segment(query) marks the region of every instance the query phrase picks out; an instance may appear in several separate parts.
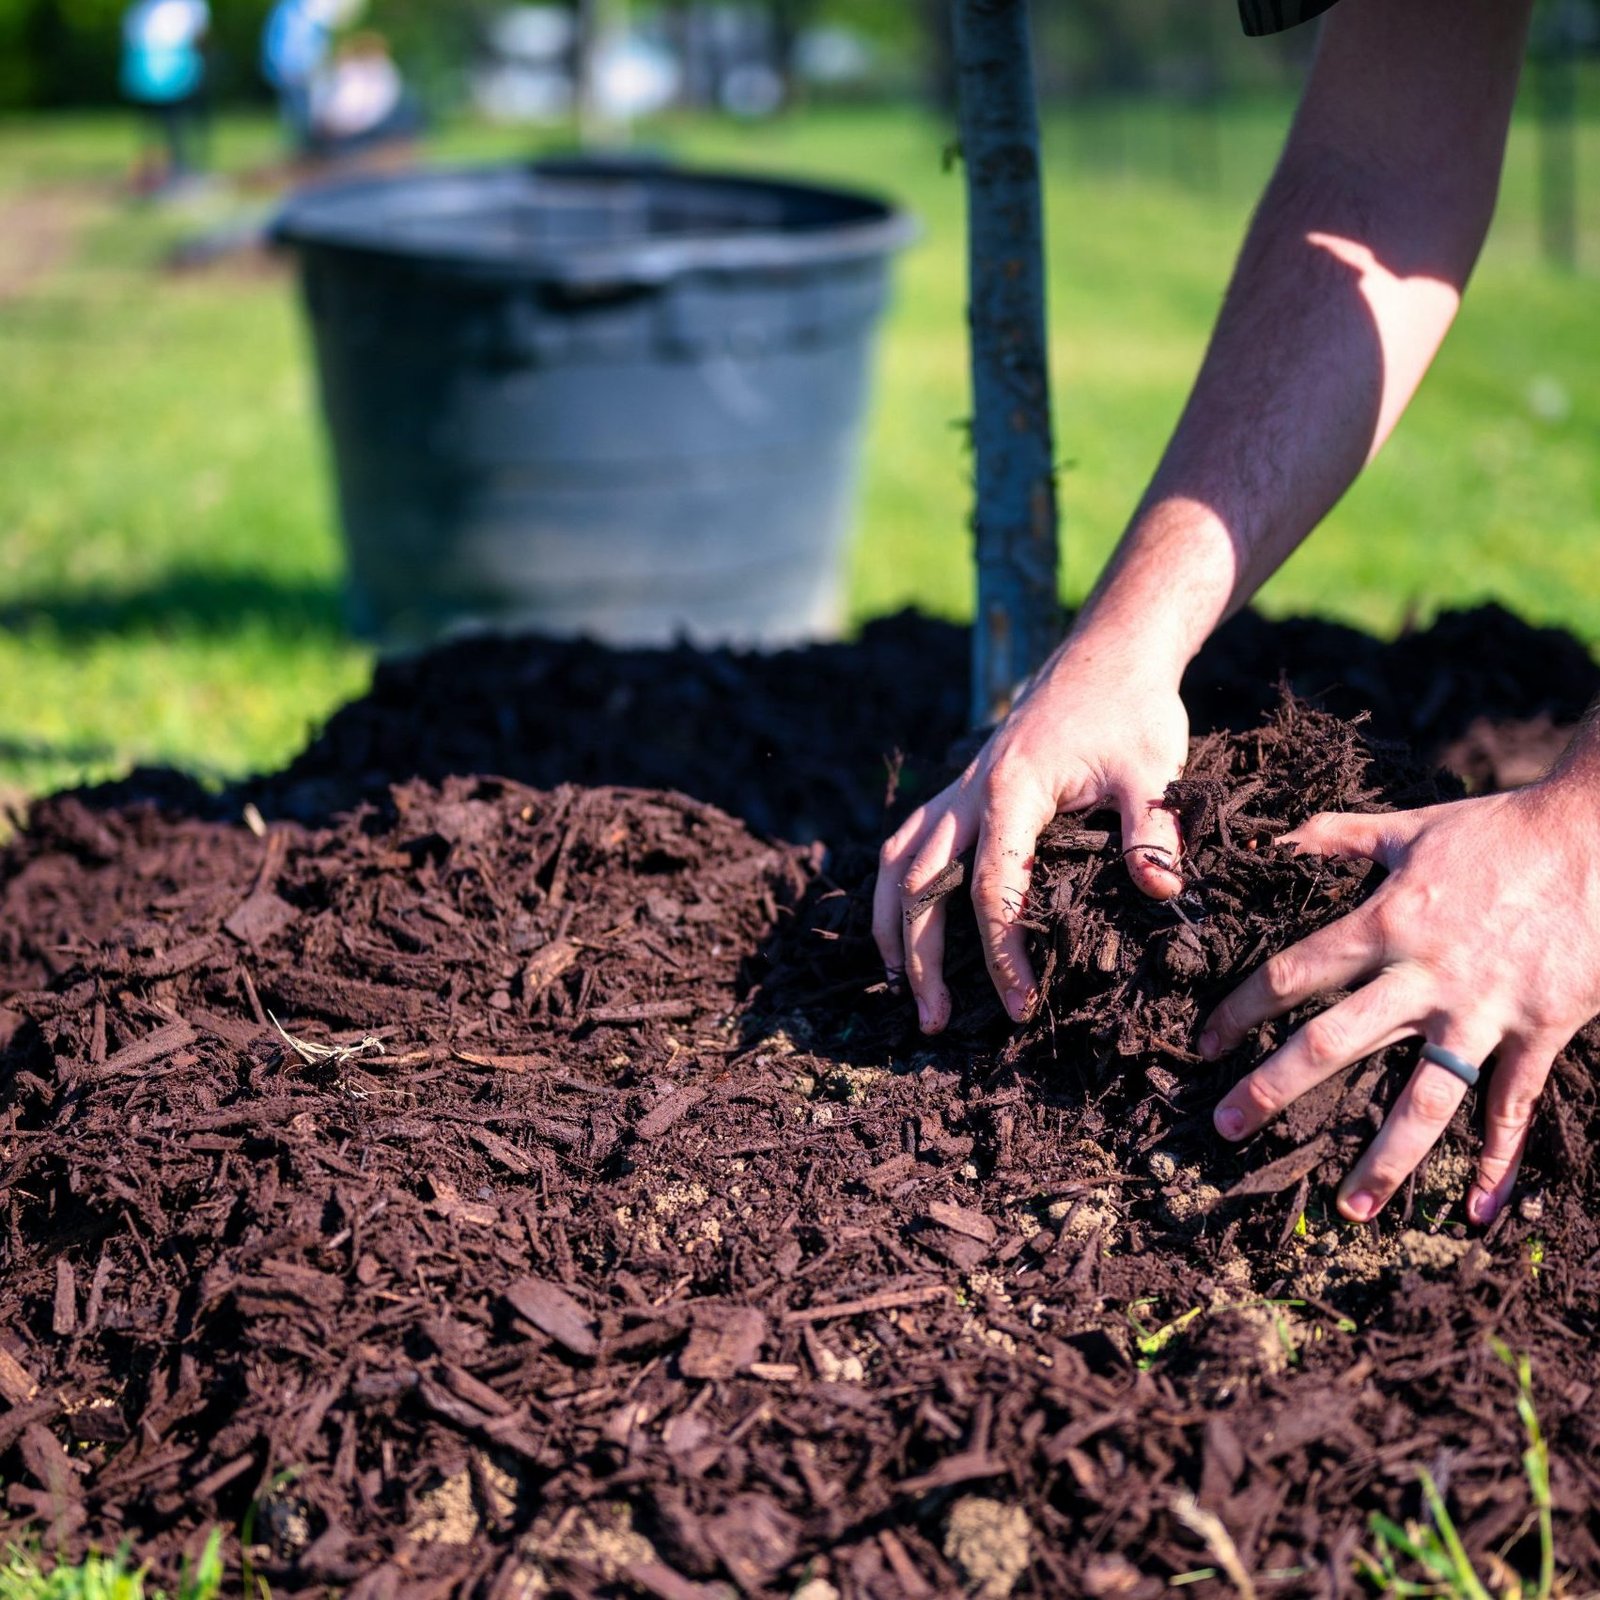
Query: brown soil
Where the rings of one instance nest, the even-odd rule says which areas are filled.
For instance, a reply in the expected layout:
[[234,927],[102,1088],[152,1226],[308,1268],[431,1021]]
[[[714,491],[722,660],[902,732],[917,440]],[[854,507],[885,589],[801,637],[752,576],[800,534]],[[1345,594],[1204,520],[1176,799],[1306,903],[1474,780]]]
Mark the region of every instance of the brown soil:
[[1251,730],[1200,739],[1175,795],[1191,837],[1186,896],[1166,911],[1129,893],[1104,819],[1058,826],[1042,849],[1034,902],[1050,1003],[1021,1038],[1007,1038],[969,952],[958,1029],[931,1047],[876,980],[860,895],[891,774],[898,809],[939,780],[941,761],[883,762],[899,742],[938,752],[959,730],[962,660],[953,631],[903,618],[848,646],[759,661],[719,654],[613,655],[586,646],[473,644],[388,670],[285,775],[213,797],[167,775],[40,803],[0,863],[0,1456],[8,1516],[68,1552],[129,1537],[167,1579],[219,1521],[276,1592],[390,1595],[1160,1595],[1177,1574],[1242,1572],[1261,1594],[1345,1592],[1372,1513],[1420,1516],[1419,1471],[1433,1473],[1475,1557],[1537,1570],[1514,1381],[1488,1339],[1530,1354],[1551,1461],[1557,1559],[1575,1594],[1600,1585],[1595,1035],[1567,1052],[1543,1107],[1523,1200],[1478,1240],[1458,1220],[1473,1134],[1464,1122],[1379,1226],[1340,1225],[1321,1187],[1406,1067],[1403,1048],[1338,1082],[1241,1152],[1211,1138],[1207,1110],[1226,1076],[1191,1057],[1199,1008],[1268,949],[1339,913],[1367,886],[1358,869],[1286,860],[1267,841],[1312,807],[1407,805],[1439,792],[1425,768],[1304,705],[1260,719],[1285,660],[1302,686],[1366,699],[1380,728],[1438,751],[1488,716],[1487,772],[1508,718],[1574,719],[1595,675],[1578,647],[1492,614],[1383,647],[1320,625],[1237,625],[1191,685],[1196,724]]

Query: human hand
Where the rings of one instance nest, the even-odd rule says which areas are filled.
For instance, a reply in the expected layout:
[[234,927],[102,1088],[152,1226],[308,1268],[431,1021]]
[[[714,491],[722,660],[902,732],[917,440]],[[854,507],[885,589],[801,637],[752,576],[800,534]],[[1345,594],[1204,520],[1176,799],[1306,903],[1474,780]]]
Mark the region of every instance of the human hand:
[[1021,1022],[1034,1004],[1035,983],[1019,918],[1028,891],[1037,837],[1057,813],[1107,805],[1120,811],[1126,860],[1136,885],[1152,897],[1170,898],[1183,886],[1175,867],[1180,845],[1176,818],[1159,805],[1168,783],[1179,774],[1187,751],[1188,718],[1177,692],[1177,673],[1146,662],[1131,644],[1108,650],[1070,642],[1036,680],[961,777],[913,813],[881,849],[872,930],[890,978],[906,974],[925,1034],[943,1030],[952,1008],[942,969],[946,912],[942,898],[912,914],[912,906],[938,875],[970,847],[977,846],[970,884],[990,975],[1011,1019]]
[[[1327,991],[1363,986],[1311,1020],[1226,1095],[1213,1112],[1217,1131],[1230,1140],[1246,1139],[1298,1096],[1339,1070],[1401,1039],[1417,1036],[1484,1067],[1485,1137],[1466,1213],[1477,1224],[1489,1223],[1511,1196],[1534,1108],[1558,1052],[1600,1008],[1600,860],[1594,849],[1595,786],[1585,779],[1559,774],[1523,790],[1389,815],[1322,814],[1283,838],[1305,853],[1371,858],[1389,877],[1362,906],[1270,959],[1220,1005],[1203,1026],[1199,1051],[1211,1061],[1237,1046],[1251,1028]],[[1338,1210],[1353,1222],[1373,1218],[1431,1148],[1464,1098],[1467,1086],[1449,1070],[1425,1060],[1418,1066],[1375,1137],[1339,1188]]]

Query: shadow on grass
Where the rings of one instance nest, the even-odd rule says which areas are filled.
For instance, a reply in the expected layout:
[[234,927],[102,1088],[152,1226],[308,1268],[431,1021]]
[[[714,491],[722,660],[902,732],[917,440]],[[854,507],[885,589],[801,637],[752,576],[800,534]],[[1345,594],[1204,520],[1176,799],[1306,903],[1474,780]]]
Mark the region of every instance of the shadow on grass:
[[334,581],[282,579],[269,574],[180,567],[150,585],[123,588],[109,586],[62,589],[17,597],[0,606],[0,632],[19,634],[46,627],[70,642],[146,634],[221,637],[252,627],[301,638],[330,640],[346,634],[340,589]]

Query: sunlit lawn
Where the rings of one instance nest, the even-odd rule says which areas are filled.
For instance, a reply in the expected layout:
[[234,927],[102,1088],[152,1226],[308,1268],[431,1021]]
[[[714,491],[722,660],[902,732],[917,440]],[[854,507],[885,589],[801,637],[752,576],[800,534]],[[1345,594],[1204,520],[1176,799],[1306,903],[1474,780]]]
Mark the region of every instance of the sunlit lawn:
[[[142,762],[170,762],[218,776],[282,762],[333,707],[364,686],[371,656],[340,632],[338,543],[292,281],[283,271],[219,270],[173,277],[158,268],[174,237],[260,198],[225,196],[194,216],[160,215],[120,196],[133,136],[120,118],[0,122],[0,230],[42,193],[77,205],[81,225],[63,261],[8,299],[0,277],[0,787],[33,791]],[[1391,632],[1409,615],[1488,596],[1600,640],[1600,371],[1595,360],[1600,223],[1589,200],[1586,270],[1573,278],[1538,261],[1532,130],[1517,131],[1500,224],[1455,334],[1388,453],[1263,596],[1272,611],[1317,610]],[[1242,226],[1282,134],[1286,104],[1231,106],[1211,129],[1159,107],[1108,109],[1053,119],[1048,138],[1052,319],[1069,598],[1084,591],[1143,485],[1196,366]],[[851,587],[856,618],[912,602],[955,617],[970,608],[960,172],[943,169],[944,129],[918,111],[806,114],[767,128],[677,125],[650,136],[692,157],[866,182],[901,195],[923,221],[923,240],[905,257],[881,355]],[[267,121],[235,120],[222,128],[220,164],[235,173],[271,157],[275,134]],[[528,148],[527,136],[468,127],[440,140],[435,155],[491,157]],[[1203,183],[1184,170],[1214,137],[1217,172]],[[1584,128],[1583,167],[1600,163],[1600,123]]]

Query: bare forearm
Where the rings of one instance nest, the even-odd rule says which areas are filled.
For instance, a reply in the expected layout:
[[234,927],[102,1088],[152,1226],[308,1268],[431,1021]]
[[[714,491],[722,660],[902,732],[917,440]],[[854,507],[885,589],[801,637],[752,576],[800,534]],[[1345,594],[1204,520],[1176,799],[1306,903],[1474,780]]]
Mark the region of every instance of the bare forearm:
[[[1449,328],[1491,215],[1514,81],[1523,7],[1470,0],[1447,16],[1426,0],[1380,12],[1370,0],[1339,35],[1330,31],[1286,152],[1252,223],[1200,374],[1171,442],[1122,543],[1086,606],[1067,650],[1094,648],[1094,640],[1140,640],[1166,670],[1181,668],[1220,619],[1244,603],[1334,505],[1393,429]],[[1424,58],[1409,94],[1362,74],[1359,55],[1385,42]],[[1439,46],[1390,33],[1452,22],[1467,32],[1465,61],[1441,60]]]
[[1274,180],[1246,244],[1202,370],[1165,456],[1088,613],[1132,606],[1143,616],[1178,611],[1176,649],[1191,655],[1218,620],[1243,603],[1333,506],[1384,441],[1426,369],[1456,312],[1460,289],[1440,273],[1400,273],[1383,264],[1398,255],[1392,235],[1405,227],[1402,196],[1376,197],[1315,160],[1287,163]]

